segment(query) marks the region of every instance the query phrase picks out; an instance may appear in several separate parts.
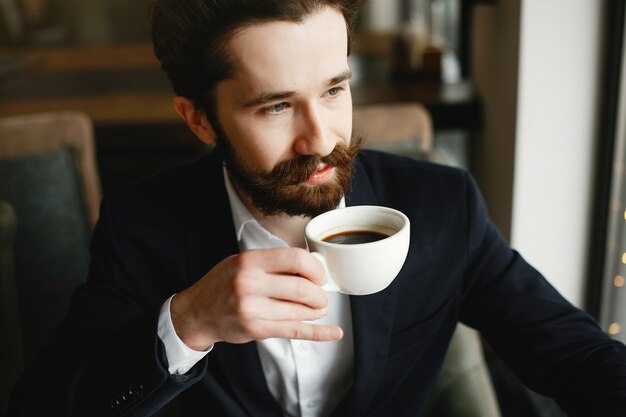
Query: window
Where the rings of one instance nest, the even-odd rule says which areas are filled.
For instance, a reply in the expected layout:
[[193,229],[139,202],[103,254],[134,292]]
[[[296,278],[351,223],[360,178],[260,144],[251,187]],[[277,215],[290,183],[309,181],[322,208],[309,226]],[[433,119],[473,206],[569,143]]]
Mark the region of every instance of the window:
[[588,310],[597,316],[605,331],[617,339],[626,342],[626,158],[626,54],[624,50],[626,43],[624,4],[621,0],[607,2],[608,30],[607,37],[606,66],[601,138],[598,151],[598,163],[595,214],[593,224],[592,255],[590,265],[590,283],[588,305]]

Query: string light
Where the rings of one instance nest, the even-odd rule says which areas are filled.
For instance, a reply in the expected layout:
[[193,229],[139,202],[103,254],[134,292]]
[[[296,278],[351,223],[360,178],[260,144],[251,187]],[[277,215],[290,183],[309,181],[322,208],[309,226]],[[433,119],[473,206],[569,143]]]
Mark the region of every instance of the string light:
[[608,329],[608,333],[611,335],[616,335],[620,332],[620,328],[619,324],[615,323],[613,323],[609,325]]
[[625,264],[626,264],[626,254],[625,252],[622,256],[622,263]]
[[617,287],[621,287],[624,285],[625,281],[623,277],[619,275],[617,275],[614,279],[614,286]]

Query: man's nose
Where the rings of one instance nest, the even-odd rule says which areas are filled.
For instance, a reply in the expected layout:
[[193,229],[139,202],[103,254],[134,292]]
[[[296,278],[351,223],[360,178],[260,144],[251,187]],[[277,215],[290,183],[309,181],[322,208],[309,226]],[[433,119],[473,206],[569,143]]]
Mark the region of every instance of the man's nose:
[[308,155],[325,156],[331,153],[336,144],[336,138],[330,132],[322,110],[313,105],[310,105],[303,109],[299,116],[296,137],[294,144],[294,151],[300,155]]

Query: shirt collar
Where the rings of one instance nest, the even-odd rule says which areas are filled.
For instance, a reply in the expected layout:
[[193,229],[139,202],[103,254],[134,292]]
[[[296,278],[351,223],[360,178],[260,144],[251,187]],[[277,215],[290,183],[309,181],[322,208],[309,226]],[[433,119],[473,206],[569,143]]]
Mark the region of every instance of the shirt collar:
[[242,238],[242,231],[247,223],[258,223],[257,221],[245,206],[235,191],[226,168],[223,168],[225,185],[230,205],[237,238],[240,242]]

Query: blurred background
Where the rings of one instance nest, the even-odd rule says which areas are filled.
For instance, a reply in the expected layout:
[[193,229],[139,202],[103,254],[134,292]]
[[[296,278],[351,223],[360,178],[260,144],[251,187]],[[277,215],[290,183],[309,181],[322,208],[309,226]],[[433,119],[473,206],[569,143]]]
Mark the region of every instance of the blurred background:
[[[626,342],[626,300],[623,277],[626,270],[625,104],[623,80],[624,1],[610,0],[369,0],[360,14],[350,64],[354,74],[352,85],[355,106],[417,102],[427,110],[433,126],[433,150],[447,163],[467,169],[476,177],[493,219],[503,235],[573,303],[594,314],[610,335]],[[104,194],[158,170],[195,158],[206,150],[178,119],[170,104],[173,94],[151,51],[147,0],[0,0],[0,117],[69,110],[85,112],[93,124],[98,173]]]

